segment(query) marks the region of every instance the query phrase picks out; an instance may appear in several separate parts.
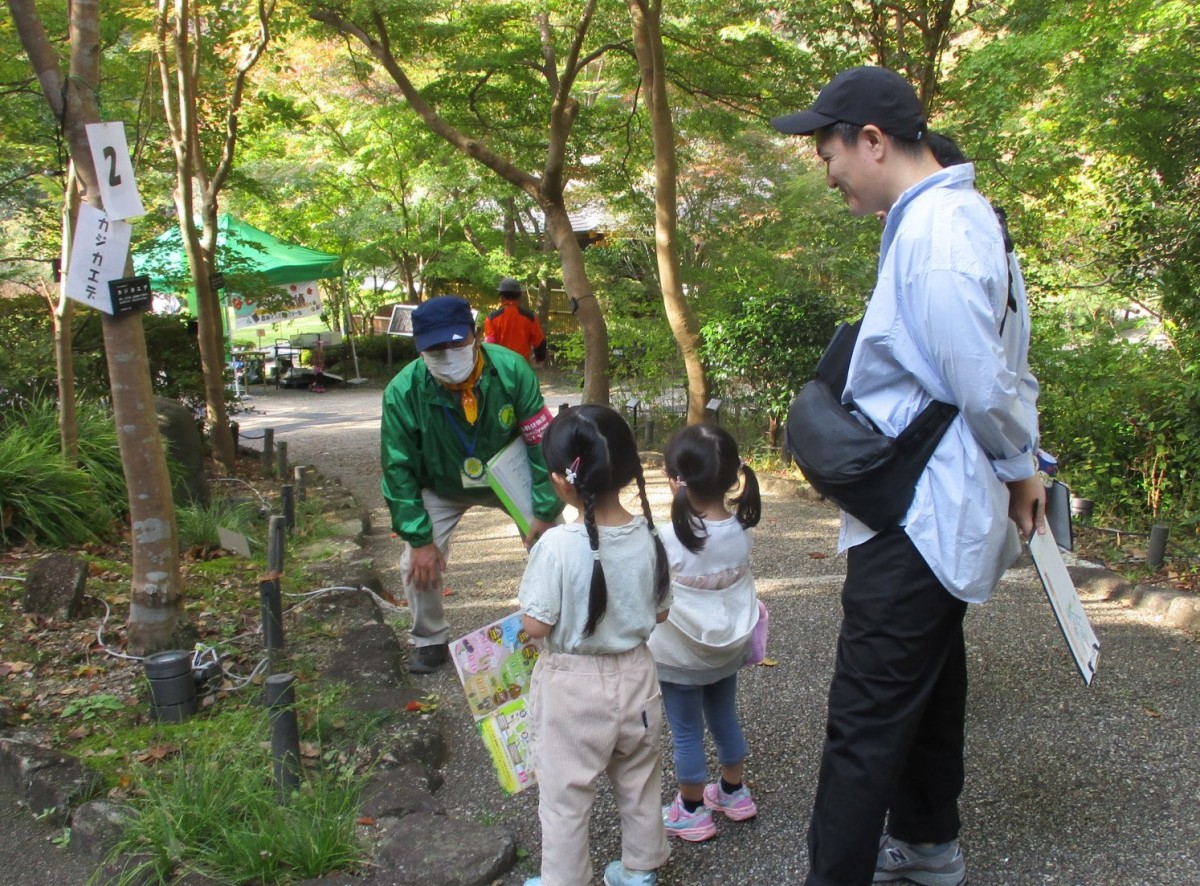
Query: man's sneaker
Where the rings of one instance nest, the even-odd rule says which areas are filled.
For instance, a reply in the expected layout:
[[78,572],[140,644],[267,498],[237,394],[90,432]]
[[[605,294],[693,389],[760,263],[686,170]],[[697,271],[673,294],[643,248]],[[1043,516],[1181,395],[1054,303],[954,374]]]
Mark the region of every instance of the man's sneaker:
[[704,841],[713,837],[717,834],[711,811],[706,805],[702,805],[694,812],[688,812],[683,805],[681,795],[677,793],[673,802],[663,808],[663,820],[667,834],[692,842]]
[[732,793],[727,793],[721,788],[719,783],[712,783],[705,787],[703,796],[705,805],[714,812],[723,814],[731,821],[742,821],[755,817],[757,813],[757,806],[751,796],[749,789],[744,784]]
[[433,673],[442,665],[449,661],[448,645],[444,643],[417,647],[408,665],[409,672],[419,674],[428,674]]
[[911,845],[885,834],[881,840],[873,882],[877,883],[904,880],[923,886],[962,886],[967,880],[964,858],[957,840],[949,843],[944,850],[934,855],[924,855]]
[[622,862],[618,860],[608,864],[604,873],[604,880],[605,886],[654,886],[657,881],[657,871],[636,871],[625,868]]

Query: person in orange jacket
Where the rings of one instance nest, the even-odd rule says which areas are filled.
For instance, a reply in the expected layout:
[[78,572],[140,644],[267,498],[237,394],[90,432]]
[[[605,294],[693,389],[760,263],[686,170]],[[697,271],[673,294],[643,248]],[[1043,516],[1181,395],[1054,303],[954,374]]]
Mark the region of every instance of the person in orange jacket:
[[501,280],[498,286],[501,302],[501,306],[486,317],[484,328],[484,342],[501,345],[520,354],[527,360],[531,359],[535,367],[543,366],[547,355],[546,339],[538,319],[534,313],[520,304],[522,292],[521,284],[515,279],[507,277]]

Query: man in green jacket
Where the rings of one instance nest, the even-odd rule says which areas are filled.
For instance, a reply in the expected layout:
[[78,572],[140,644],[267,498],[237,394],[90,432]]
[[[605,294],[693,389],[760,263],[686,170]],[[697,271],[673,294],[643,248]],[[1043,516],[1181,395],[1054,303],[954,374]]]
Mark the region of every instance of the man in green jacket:
[[413,619],[412,636],[416,649],[408,669],[415,673],[431,673],[448,660],[449,627],[443,612],[443,576],[449,539],[465,511],[474,505],[504,506],[487,482],[486,462],[520,436],[524,439],[532,484],[533,517],[525,542],[527,547],[559,517],[564,505],[554,494],[541,451],[541,439],[552,418],[544,403],[536,377],[526,361],[505,347],[478,343],[473,313],[466,299],[439,296],[424,303],[412,313],[414,344],[421,357],[402,369],[384,391],[381,426],[382,491],[390,509],[392,528],[405,543],[401,566],[404,588]]

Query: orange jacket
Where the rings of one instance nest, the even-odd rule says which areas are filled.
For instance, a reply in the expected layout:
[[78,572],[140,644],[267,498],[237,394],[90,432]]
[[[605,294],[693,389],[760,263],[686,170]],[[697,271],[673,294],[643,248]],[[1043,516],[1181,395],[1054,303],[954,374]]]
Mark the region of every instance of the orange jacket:
[[546,345],[544,333],[535,314],[529,310],[520,306],[518,302],[505,300],[500,307],[486,317],[484,327],[484,341],[488,343],[499,344],[529,359],[531,354],[539,361],[546,360]]

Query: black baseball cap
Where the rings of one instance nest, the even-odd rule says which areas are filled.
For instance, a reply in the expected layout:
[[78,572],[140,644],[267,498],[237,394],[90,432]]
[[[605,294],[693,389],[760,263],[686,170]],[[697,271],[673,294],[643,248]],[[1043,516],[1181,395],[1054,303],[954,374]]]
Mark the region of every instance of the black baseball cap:
[[921,139],[927,129],[924,109],[912,86],[899,74],[884,68],[863,65],[843,71],[833,78],[820,92],[810,109],[771,119],[772,126],[782,134],[807,135],[839,121],[861,126],[872,124],[891,136],[913,140]]

